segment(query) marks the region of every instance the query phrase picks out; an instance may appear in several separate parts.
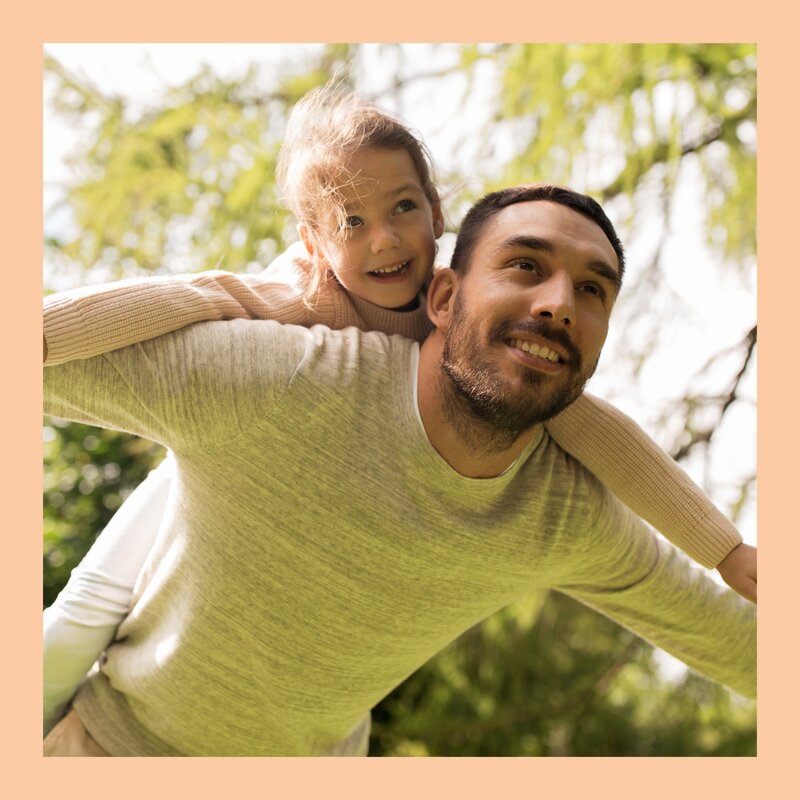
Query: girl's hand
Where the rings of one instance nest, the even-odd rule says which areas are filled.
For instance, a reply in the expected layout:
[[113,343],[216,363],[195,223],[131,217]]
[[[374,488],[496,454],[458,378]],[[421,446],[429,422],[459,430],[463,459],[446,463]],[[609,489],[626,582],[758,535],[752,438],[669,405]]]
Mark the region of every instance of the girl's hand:
[[753,603],[757,603],[757,548],[743,543],[735,547],[718,566],[717,570],[725,582],[738,593]]

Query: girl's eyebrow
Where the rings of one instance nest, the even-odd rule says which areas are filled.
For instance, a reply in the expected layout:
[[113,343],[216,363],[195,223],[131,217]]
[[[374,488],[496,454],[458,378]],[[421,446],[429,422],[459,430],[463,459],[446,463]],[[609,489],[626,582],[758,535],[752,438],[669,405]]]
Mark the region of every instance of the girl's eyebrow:
[[[386,191],[383,196],[388,197],[393,197],[403,193],[414,192],[424,196],[424,192],[419,185],[412,183],[407,183],[395,188]],[[344,203],[343,207],[346,213],[351,214],[355,214],[359,211],[364,209],[366,205],[363,199],[354,199],[356,200]]]
[[419,185],[412,183],[407,183],[387,192],[388,195],[392,196],[410,191],[413,191],[418,193],[422,193],[422,189]]

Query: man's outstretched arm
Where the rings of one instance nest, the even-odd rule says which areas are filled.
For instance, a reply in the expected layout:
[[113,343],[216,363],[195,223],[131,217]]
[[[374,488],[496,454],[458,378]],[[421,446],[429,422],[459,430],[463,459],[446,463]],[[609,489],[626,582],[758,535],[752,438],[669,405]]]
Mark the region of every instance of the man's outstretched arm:
[[657,538],[654,533],[614,500],[601,513],[597,531],[599,559],[584,571],[585,580],[556,587],[623,625],[651,643],[664,649],[698,672],[752,699],[756,694],[756,607],[725,587],[719,585],[700,569],[694,566],[672,545]]
[[307,330],[268,321],[237,321],[198,324],[161,337],[92,358],[76,360],[44,368],[45,413],[85,423],[134,433],[178,450],[185,446],[207,448],[223,444],[259,419],[284,390],[299,361],[303,358],[311,333]]

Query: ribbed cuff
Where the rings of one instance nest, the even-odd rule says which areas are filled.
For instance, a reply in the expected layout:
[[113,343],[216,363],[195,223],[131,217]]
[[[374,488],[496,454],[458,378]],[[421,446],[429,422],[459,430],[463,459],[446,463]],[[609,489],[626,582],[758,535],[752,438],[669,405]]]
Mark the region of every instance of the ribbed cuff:
[[682,545],[682,549],[699,563],[708,568],[716,568],[733,549],[743,542],[742,537],[729,520],[716,508],[712,508],[706,517],[698,520],[697,526],[685,531]]
[[54,295],[52,299],[46,297],[44,302],[43,329],[44,337],[47,343],[47,358],[43,363],[47,366],[62,363],[82,356],[87,349],[89,339],[83,318],[77,308],[73,298],[68,296]]

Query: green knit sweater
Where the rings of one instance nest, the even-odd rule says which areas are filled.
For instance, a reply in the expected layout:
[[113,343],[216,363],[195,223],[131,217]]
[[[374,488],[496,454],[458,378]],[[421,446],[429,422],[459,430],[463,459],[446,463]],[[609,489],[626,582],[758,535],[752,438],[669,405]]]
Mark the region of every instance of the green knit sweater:
[[138,433],[170,446],[177,459],[175,486],[163,529],[135,589],[134,604],[101,666],[83,686],[74,705],[91,735],[112,755],[277,755],[364,754],[370,708],[420,665],[468,627],[535,588],[558,588],[606,613],[700,671],[750,696],[755,693],[755,608],[705,577],[670,545],[660,541],[543,431],[510,470],[494,479],[468,479],[453,471],[429,444],[417,413],[413,390],[418,345],[407,340],[354,330],[303,329],[271,322],[237,321],[202,324],[109,354],[45,369],[47,413]]

